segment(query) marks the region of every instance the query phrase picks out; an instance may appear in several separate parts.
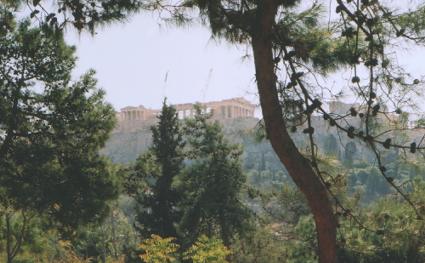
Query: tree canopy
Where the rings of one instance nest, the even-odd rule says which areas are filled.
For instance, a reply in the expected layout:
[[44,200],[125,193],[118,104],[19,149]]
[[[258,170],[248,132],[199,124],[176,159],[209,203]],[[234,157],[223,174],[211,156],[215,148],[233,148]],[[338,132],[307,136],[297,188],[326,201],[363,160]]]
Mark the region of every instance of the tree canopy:
[[197,113],[193,119],[188,119],[184,128],[188,146],[188,158],[192,164],[186,168],[180,179],[180,186],[185,194],[182,203],[184,213],[181,222],[180,229],[192,242],[203,233],[220,236],[227,246],[234,236],[246,232],[251,214],[241,200],[241,194],[246,178],[241,167],[240,157],[242,153],[238,145],[232,144],[225,139],[219,123],[209,123],[208,114],[203,114],[199,107]]
[[138,206],[138,212],[137,219],[139,224],[140,232],[144,234],[154,234],[166,237],[177,237],[176,225],[179,220],[181,211],[179,211],[178,206],[181,196],[173,184],[175,177],[179,175],[183,166],[183,148],[184,144],[179,121],[174,107],[167,105],[165,100],[156,125],[151,127],[153,140],[152,145],[147,152],[140,156],[137,161],[127,180],[128,189],[130,194],[135,196]]
[[88,72],[76,81],[71,81],[71,72],[75,64],[74,49],[66,45],[60,33],[54,33],[47,29],[32,27],[29,21],[17,22],[11,19],[0,35],[0,185],[0,199],[2,207],[18,209],[27,209],[48,214],[63,226],[73,226],[103,218],[108,209],[107,201],[117,196],[117,183],[112,166],[98,152],[105,142],[115,123],[114,111],[111,106],[104,101],[104,91],[97,89],[93,71]]
[[[421,80],[406,73],[397,63],[394,47],[404,42],[415,45],[423,45],[425,24],[422,18],[425,8],[422,2],[413,3],[413,8],[396,8],[386,1],[372,0],[359,1],[337,0],[328,3],[329,13],[319,1],[271,0],[258,1],[250,0],[232,1],[228,0],[138,1],[78,1],[57,1],[58,12],[43,12],[41,6],[47,1],[33,1],[31,13],[56,29],[70,23],[80,30],[86,28],[92,31],[96,25],[122,19],[130,13],[141,10],[160,11],[169,19],[179,23],[199,20],[209,27],[213,35],[238,43],[245,43],[251,46],[256,73],[256,78],[266,134],[279,158],[300,190],[304,193],[314,216],[319,242],[320,262],[336,262],[336,216],[341,214],[349,216],[355,220],[356,214],[339,200],[332,187],[333,177],[321,167],[318,160],[320,151],[315,142],[315,124],[312,120],[312,116],[322,116],[324,122],[335,128],[333,132],[343,134],[371,151],[381,175],[394,190],[407,201],[420,219],[422,216],[416,205],[405,192],[402,182],[398,182],[388,174],[388,169],[382,157],[387,150],[396,148],[407,153],[416,153],[423,150],[422,140],[408,142],[401,140],[393,128],[384,132],[373,128],[376,119],[383,118],[396,119],[399,114],[413,108],[415,96],[420,95]],[[330,82],[318,80],[326,73],[340,70],[342,65],[352,76],[344,82],[345,89],[359,103],[345,112],[334,112],[331,108],[327,109],[323,103],[325,98],[334,98],[340,92],[329,88]],[[301,153],[288,131],[296,131],[299,126],[310,145],[307,153]],[[319,17],[323,15],[329,18],[327,22]],[[333,205],[337,207],[334,212]]]

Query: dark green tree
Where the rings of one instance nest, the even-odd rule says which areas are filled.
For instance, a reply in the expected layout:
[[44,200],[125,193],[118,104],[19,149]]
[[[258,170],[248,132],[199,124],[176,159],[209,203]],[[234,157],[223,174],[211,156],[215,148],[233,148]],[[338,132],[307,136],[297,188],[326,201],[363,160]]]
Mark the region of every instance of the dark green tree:
[[[355,1],[349,0],[322,1],[336,8],[324,15],[319,1],[283,0],[210,0],[162,0],[142,1],[132,0],[80,1],[56,1],[63,17],[72,14],[72,19],[60,21],[73,23],[78,29],[85,28],[92,30],[96,24],[122,18],[131,10],[136,11],[141,9],[163,11],[171,20],[179,22],[194,21],[193,16],[198,16],[208,25],[215,36],[224,38],[232,42],[245,43],[251,45],[256,74],[257,86],[267,135],[276,153],[295,183],[305,196],[314,217],[318,238],[320,262],[336,263],[336,235],[337,221],[332,207],[333,203],[353,217],[352,211],[344,207],[337,199],[317,162],[318,150],[315,142],[313,112],[323,116],[325,122],[349,138],[364,142],[373,153],[382,177],[407,201],[420,217],[418,210],[389,175],[381,159],[381,152],[395,147],[416,153],[424,148],[416,142],[405,144],[399,143],[387,133],[376,133],[372,126],[376,117],[387,113],[400,114],[420,92],[416,92],[412,87],[417,87],[422,81],[412,78],[401,69],[393,58],[392,48],[400,43],[399,38],[414,44],[423,45],[425,24],[423,18],[425,7],[420,0],[409,8],[398,9],[384,1],[374,0]],[[348,65],[353,75],[346,87],[362,106],[355,108],[346,113],[331,112],[322,107],[323,92],[332,84],[321,85],[312,80],[332,70],[340,69],[342,65]],[[309,153],[307,157],[300,152],[289,132],[304,123],[303,131],[309,144]],[[54,26],[58,25],[58,14],[44,14],[45,20]],[[40,5],[48,1],[33,1],[35,11],[43,10]],[[361,125],[349,121],[351,117],[361,118]],[[325,23],[320,16],[332,18]],[[383,107],[390,102],[391,108]]]
[[77,230],[77,234],[72,243],[74,248],[79,254],[84,256],[84,258],[90,258],[92,262],[101,262],[118,261],[128,247],[131,247],[137,245],[136,233],[129,220],[122,212],[116,203],[114,209],[111,209],[110,213],[101,224],[97,223],[86,225]]
[[138,158],[134,167],[133,172],[129,175],[128,186],[130,193],[134,194],[137,202],[137,226],[141,233],[145,235],[156,234],[165,237],[177,237],[176,224],[179,220],[179,210],[177,206],[180,197],[173,185],[176,176],[180,173],[183,163],[184,156],[182,151],[184,145],[180,126],[177,114],[175,108],[166,104],[165,100],[156,125],[151,128],[152,132],[153,142],[147,153]]
[[71,73],[75,64],[74,48],[65,45],[61,32],[53,32],[47,28],[32,27],[28,21],[16,23],[13,17],[4,19],[10,7],[2,5],[0,41],[0,203],[6,209],[33,211],[49,215],[53,224],[57,224],[64,230],[70,230],[80,224],[95,221],[104,217],[108,211],[107,201],[116,197],[118,192],[114,168],[98,152],[107,139],[115,123],[114,109],[104,101],[104,92],[97,89],[93,71],[88,72],[75,82],[71,81]]
[[241,191],[246,179],[246,175],[242,172],[240,158],[242,152],[239,146],[231,144],[224,138],[222,130],[219,124],[210,122],[207,115],[201,113],[201,109],[197,107],[197,113],[193,119],[187,119],[185,126],[185,134],[187,139],[189,164],[182,175],[179,182],[181,191],[184,195],[182,206],[183,216],[179,228],[183,235],[192,243],[200,234],[219,235],[228,246],[235,234],[243,234],[249,223],[250,213],[241,200]]

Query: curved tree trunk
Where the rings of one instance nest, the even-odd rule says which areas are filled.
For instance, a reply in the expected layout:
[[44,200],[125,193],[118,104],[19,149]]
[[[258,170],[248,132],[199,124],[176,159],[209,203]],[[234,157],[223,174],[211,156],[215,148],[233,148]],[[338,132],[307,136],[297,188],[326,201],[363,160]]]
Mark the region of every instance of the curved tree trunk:
[[277,1],[271,0],[263,0],[261,5],[257,12],[257,17],[252,34],[252,41],[257,83],[262,111],[268,137],[274,150],[292,178],[295,183],[305,196],[314,217],[318,237],[319,253],[319,261],[322,263],[333,263],[337,262],[336,251],[336,219],[332,209],[331,203],[326,189],[314,171],[310,163],[299,151],[289,135],[282,113],[278,97],[276,85],[276,76],[274,72],[274,67],[271,37],[278,6]]

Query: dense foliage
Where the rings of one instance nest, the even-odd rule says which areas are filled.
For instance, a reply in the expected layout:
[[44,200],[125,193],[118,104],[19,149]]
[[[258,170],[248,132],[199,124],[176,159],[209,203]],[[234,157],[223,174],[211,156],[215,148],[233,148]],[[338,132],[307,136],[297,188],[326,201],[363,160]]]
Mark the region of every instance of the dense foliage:
[[[323,262],[336,262],[335,252],[342,262],[423,262],[425,233],[421,216],[425,213],[422,159],[411,155],[423,151],[423,138],[419,140],[401,132],[408,126],[404,110],[413,109],[412,100],[421,93],[421,81],[404,72],[392,56],[401,39],[420,45],[424,43],[424,6],[420,2],[413,10],[396,9],[382,1],[336,1],[335,13],[328,13],[328,23],[321,21],[325,9],[315,0],[306,8],[302,1],[280,0],[249,1],[198,1],[76,0],[54,1],[51,13],[44,6],[48,0],[24,1],[0,0],[0,17],[0,251],[9,262],[90,262],[100,262],[130,260],[150,262],[178,261],[237,262],[316,262],[319,256]],[[116,204],[111,215],[108,201],[118,196],[119,190],[115,173],[119,170],[98,154],[114,125],[113,109],[103,101],[103,92],[97,90],[93,72],[89,72],[76,81],[71,81],[70,75],[75,63],[74,51],[63,42],[61,30],[64,25],[71,24],[79,30],[87,29],[93,33],[97,25],[124,19],[141,9],[160,11],[169,20],[180,23],[199,19],[210,28],[214,36],[252,46],[265,129],[264,133],[288,170],[277,164],[268,144],[255,144],[248,133],[241,137],[246,145],[254,145],[255,151],[246,151],[244,165],[240,160],[243,151],[226,140],[219,125],[208,121],[201,111],[181,129],[173,108],[165,105],[157,126],[152,128],[153,142],[148,152],[135,163],[118,171],[126,178],[126,192],[122,196],[129,204]],[[346,88],[360,103],[340,112],[325,109],[321,100],[341,95],[327,88],[329,83],[317,79],[348,66],[352,73]],[[13,17],[24,2],[30,11],[29,16],[41,22],[36,28],[30,21],[16,22]],[[318,134],[318,115],[330,127],[325,135]],[[303,192],[306,199],[296,191],[289,175]],[[316,241],[316,235],[330,247]],[[309,215],[307,207],[313,209],[313,217]]]
[[173,181],[182,168],[184,159],[182,149],[184,144],[176,111],[173,107],[166,105],[165,100],[161,113],[158,117],[158,124],[152,127],[152,136],[153,140],[152,145],[147,152],[142,155],[137,161],[134,168],[130,173],[127,184],[128,192],[135,197],[138,204],[138,210],[137,219],[140,223],[138,228],[142,234],[155,234],[168,237],[177,235],[176,226],[180,214],[177,203],[179,202],[180,194],[173,185]]
[[233,145],[226,141],[219,124],[211,122],[208,115],[202,113],[201,107],[194,118],[186,120],[181,130],[177,114],[174,108],[164,103],[161,113],[158,117],[158,123],[152,127],[153,135],[152,147],[137,160],[133,167],[129,169],[126,182],[128,192],[136,201],[136,226],[142,236],[153,234],[166,237],[178,237],[177,242],[186,247],[191,245],[203,234],[210,236],[220,236],[227,246],[237,234],[242,234],[248,229],[250,214],[242,200],[242,191],[245,181],[245,176],[242,171],[240,159],[241,151],[237,145]]
[[185,194],[182,202],[183,214],[180,228],[183,234],[188,237],[192,242],[203,233],[220,236],[226,245],[229,245],[232,238],[236,233],[243,234],[249,223],[250,214],[241,200],[241,191],[245,182],[245,175],[241,168],[240,157],[242,153],[238,146],[230,144],[224,137],[219,123],[209,123],[207,116],[202,113],[199,107],[197,115],[192,119],[187,120],[185,127],[189,149],[187,155],[192,164],[187,166],[180,180],[179,186]]
[[[42,232],[51,229],[59,229],[64,236],[71,237],[75,229],[82,225],[92,222],[99,222],[108,214],[109,206],[108,201],[117,197],[119,190],[115,167],[99,153],[115,124],[114,109],[104,101],[104,92],[96,87],[95,71],[89,71],[76,81],[71,81],[71,72],[75,65],[74,48],[67,46],[64,42],[62,34],[53,32],[47,28],[33,27],[29,21],[16,22],[12,17],[2,15],[0,37],[0,211],[2,235],[5,242],[5,260],[10,263],[27,245],[34,248],[40,245],[30,237],[39,237]],[[6,13],[8,8],[1,5],[2,14]]]
[[1,136],[0,140],[1,202],[4,207],[31,209],[36,211],[45,212],[65,225],[76,225],[103,217],[107,211],[106,200],[116,197],[117,189],[113,176],[114,171],[105,158],[101,157],[98,152],[105,142],[114,125],[114,113],[112,107],[103,101],[104,92],[96,88],[94,72],[90,71],[75,82],[71,82],[70,75],[75,63],[75,59],[72,48],[65,45],[60,36],[54,35],[37,28],[32,28],[28,22],[21,22],[0,37],[0,71],[1,77],[0,90],[0,117]]

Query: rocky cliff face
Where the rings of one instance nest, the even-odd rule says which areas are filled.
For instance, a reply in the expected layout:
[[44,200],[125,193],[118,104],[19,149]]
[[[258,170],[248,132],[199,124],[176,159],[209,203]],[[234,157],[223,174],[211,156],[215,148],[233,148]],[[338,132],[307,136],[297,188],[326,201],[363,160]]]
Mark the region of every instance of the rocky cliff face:
[[[126,120],[120,119],[110,138],[101,153],[110,157],[114,162],[121,163],[127,163],[133,161],[142,153],[147,150],[151,142],[151,134],[150,127],[155,124],[156,118],[146,120]],[[244,145],[244,162],[246,166],[253,166],[248,162],[253,162],[265,159],[273,169],[283,169],[275,155],[268,141],[259,142],[254,139],[254,135],[259,126],[260,119],[252,117],[241,117],[237,118],[223,118],[218,120],[223,127],[225,135],[232,142]],[[345,133],[338,132],[336,128],[329,125],[329,122],[318,116],[313,116],[314,137],[320,153],[324,155],[332,156],[339,160],[350,162],[357,160],[362,161],[369,161],[374,159],[374,155],[363,142],[357,139],[355,140],[350,139]],[[346,116],[337,122],[346,127],[352,126],[359,130],[363,129],[359,116],[353,117],[349,116],[350,108],[357,106],[353,104],[346,104],[339,102],[333,102],[329,104],[331,112],[337,116]],[[393,142],[402,144],[409,143],[413,141],[420,142],[425,131],[424,129],[414,129],[406,130],[399,127],[397,131],[383,133],[384,135],[379,138],[383,141],[387,138],[392,138]],[[380,129],[377,133],[398,125],[398,116],[392,116],[394,120],[391,120],[386,116],[381,115],[376,118],[376,129]],[[307,135],[302,132],[303,128],[299,126],[297,132],[292,133],[293,138],[300,149],[308,153],[309,144]],[[393,149],[385,152],[387,156],[398,155],[398,151]]]
[[[155,124],[155,121],[129,121],[125,122],[119,122],[101,153],[111,158],[115,163],[126,163],[134,161],[141,154],[147,150],[150,145],[152,140],[150,127]],[[244,138],[254,130],[259,121],[257,118],[238,118],[222,120],[220,122],[222,125],[227,138],[234,143],[244,144]]]
[[[103,154],[111,158],[114,162],[121,163],[127,163],[133,161],[142,153],[147,150],[151,142],[151,134],[150,127],[156,123],[152,122],[134,122],[120,123],[114,131],[102,151]],[[255,118],[234,118],[220,121],[226,136],[231,142],[243,145],[245,161],[248,157],[254,158],[266,155],[270,162],[275,162],[279,164],[272,164],[276,169],[281,166],[267,140],[261,142],[255,141],[255,133],[259,126],[260,120]],[[317,143],[323,154],[333,155],[339,159],[352,159],[354,158],[367,159],[369,155],[367,149],[349,139],[343,134],[338,134],[334,128],[329,126],[321,119],[315,118],[313,123],[316,131],[314,135]],[[294,139],[301,150],[308,151],[308,146],[307,135],[302,133],[302,128],[299,128],[297,132],[292,133]]]

